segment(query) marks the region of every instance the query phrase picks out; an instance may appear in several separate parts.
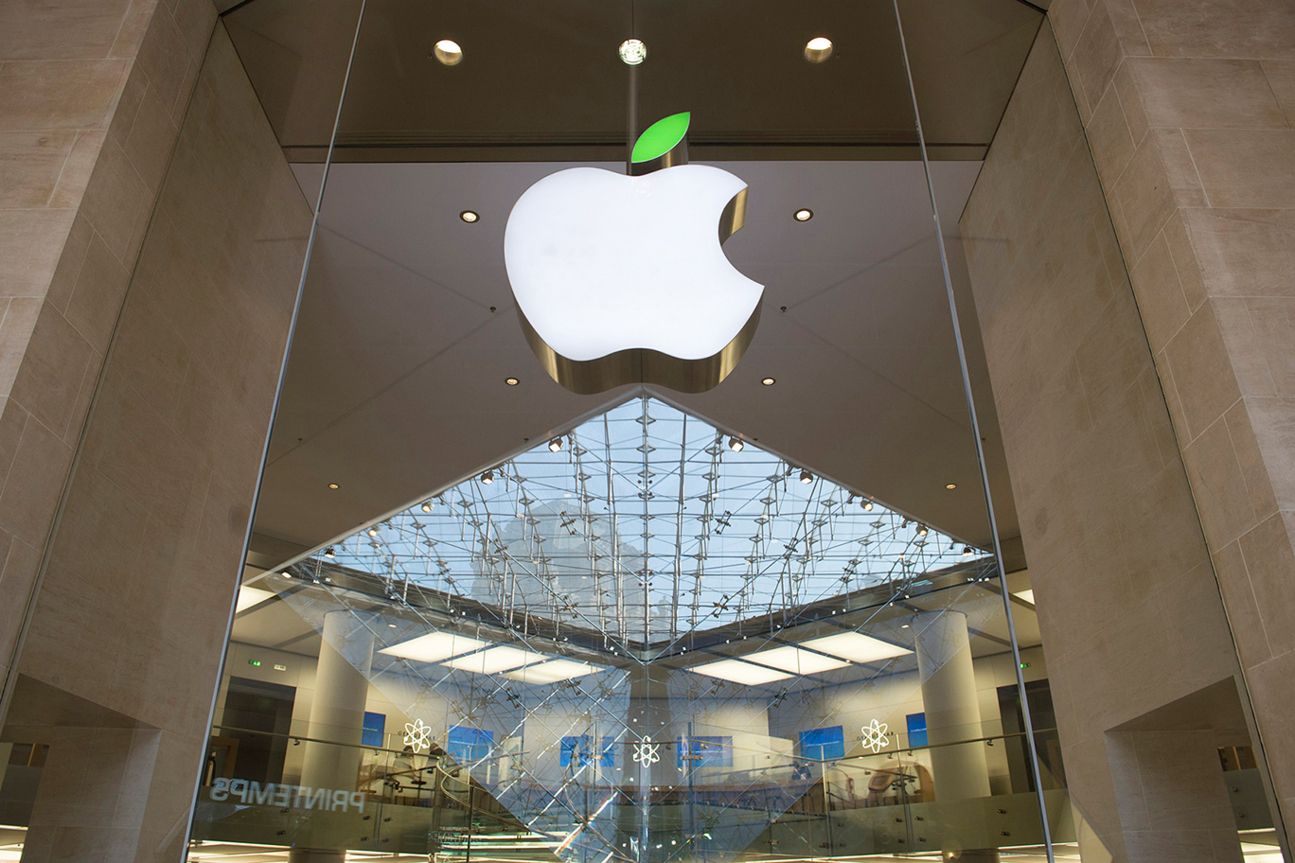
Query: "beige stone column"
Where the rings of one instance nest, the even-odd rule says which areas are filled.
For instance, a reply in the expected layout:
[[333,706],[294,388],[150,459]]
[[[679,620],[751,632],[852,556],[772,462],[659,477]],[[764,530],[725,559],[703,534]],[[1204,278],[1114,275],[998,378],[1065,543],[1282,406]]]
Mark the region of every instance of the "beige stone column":
[[1242,4],[1218,0],[1055,0],[1049,12],[1110,208],[1187,473],[1244,671],[1262,743],[1286,820],[1295,819],[1295,737],[1289,720],[1295,700],[1295,356],[1295,296],[1291,275],[1295,262],[1295,33],[1295,3],[1273,0]]
[[[181,1],[145,7],[152,16],[130,22],[148,31],[104,139],[111,142],[121,121],[124,146],[104,145],[60,260],[67,260],[79,235],[75,264],[59,265],[32,338],[18,360],[18,381],[31,374],[27,419],[0,438],[9,472],[0,501],[0,530],[13,532],[0,585],[0,650],[10,650],[14,632],[24,629],[6,725],[20,706],[31,738],[56,741],[69,729],[87,727],[86,708],[106,711],[157,739],[152,762],[132,761],[103,790],[115,800],[112,820],[86,820],[75,829],[76,845],[53,846],[48,861],[98,860],[175,862],[183,856],[225,636],[241,569],[243,545],[300,272],[311,215],[223,27],[207,44],[215,14],[210,6]],[[40,583],[11,579],[10,568],[20,560],[32,576],[43,558]],[[131,136],[159,147],[129,158]],[[81,9],[92,20],[107,7],[96,1]],[[32,684],[46,694],[38,704],[22,694]],[[80,325],[68,315],[79,301],[87,303]],[[135,71],[157,70],[132,92]]]
[[[1127,859],[1129,843],[1139,841],[1124,820],[1121,778],[1111,759],[1109,733],[1151,715],[1208,723],[1199,709],[1185,707],[1195,696],[1232,683],[1239,667],[1196,504],[1165,395],[1174,392],[1162,377],[1127,270],[1111,207],[1089,150],[1100,148],[1091,126],[1087,137],[1051,28],[1044,27],[1035,43],[960,223],[971,295],[978,317],[1047,657],[1070,795],[1083,820],[1117,860]],[[1162,859],[1171,859],[1178,849],[1166,844]]]
[[0,718],[15,684],[15,652],[35,595],[37,572],[106,353],[217,14],[211,0],[62,0],[56,3],[0,3],[0,488],[0,679]]
[[[374,644],[374,635],[362,619],[347,609],[325,613],[309,725],[308,739],[303,756],[301,785],[314,789],[355,790],[363,751],[360,747]],[[293,848],[290,854],[290,863],[341,863],[345,858],[347,849],[321,849]]]
[[943,824],[946,834],[945,860],[998,861],[996,849],[964,849],[956,837],[951,837],[955,820],[947,817],[959,803],[991,795],[985,747],[978,739],[984,737],[966,615],[959,611],[946,610],[916,615],[913,623],[916,655],[931,758],[936,802],[946,817]]

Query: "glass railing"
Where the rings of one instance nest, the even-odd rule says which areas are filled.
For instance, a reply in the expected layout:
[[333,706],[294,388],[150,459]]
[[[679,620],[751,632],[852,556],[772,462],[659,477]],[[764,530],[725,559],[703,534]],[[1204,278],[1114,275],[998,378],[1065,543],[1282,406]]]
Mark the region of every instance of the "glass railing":
[[[758,753],[734,752],[715,759],[684,738],[661,742],[658,756],[673,775],[644,786],[630,752],[570,760],[563,782],[539,781],[522,768],[527,752],[415,753],[409,749],[346,746],[307,737],[219,725],[214,730],[193,833],[195,841],[425,855],[434,860],[483,859],[499,860],[578,859],[581,845],[615,849],[625,860],[730,859],[752,856],[837,856],[1037,845],[1042,842],[1033,787],[1021,787],[1009,761],[1022,735],[997,733],[945,745],[914,746],[833,759],[813,759],[781,755],[753,768]],[[1073,839],[1068,800],[1061,778],[1044,772],[1044,790],[1057,842]],[[307,753],[309,761],[354,764],[354,781],[316,788],[300,778]],[[937,776],[952,757],[985,766],[979,786],[969,786],[961,772],[942,786]],[[968,795],[967,787],[987,789],[988,794]]]

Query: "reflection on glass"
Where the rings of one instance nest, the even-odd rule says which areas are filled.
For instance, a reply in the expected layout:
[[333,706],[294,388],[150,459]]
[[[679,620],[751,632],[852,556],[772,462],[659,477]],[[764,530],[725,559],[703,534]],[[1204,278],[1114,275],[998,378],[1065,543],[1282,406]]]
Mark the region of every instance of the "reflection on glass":
[[[222,844],[308,859],[655,861],[714,861],[955,854],[987,860],[1003,848],[1043,860],[1036,775],[1050,807],[1068,812],[1059,755],[1040,774],[1026,745],[1016,671],[1024,673],[1032,711],[1049,717],[1047,675],[1031,603],[1013,597],[1022,667],[1016,668],[965,409],[907,72],[891,3],[846,4],[813,12],[780,2],[693,7],[685,17],[651,4],[574,2],[542,12],[515,4],[451,7],[369,0],[340,124],[267,484],[307,452],[321,430],[367,444],[347,453],[348,476],[387,476],[366,510],[331,528],[290,529],[310,500],[266,494],[257,521],[265,535],[308,535],[308,551],[248,577],[230,648],[190,859],[218,860]],[[654,119],[690,111],[689,162],[721,166],[748,186],[746,224],[723,248],[733,267],[767,288],[763,317],[733,381],[707,394],[638,389],[593,402],[549,389],[525,343],[503,267],[503,232],[512,203],[538,180],[575,165],[624,172],[629,145]],[[999,16],[974,6],[952,27],[937,13],[905,21],[921,75],[949,84],[927,120],[941,204],[955,214],[965,201],[1012,84],[974,73],[995,58],[1020,66],[1023,33],[1039,16],[1021,3]],[[263,38],[287,28],[284,0],[253,0],[246,24]],[[436,402],[413,438],[381,440],[408,405]],[[299,129],[301,153],[326,144],[287,99],[275,126]],[[486,391],[531,399],[526,429],[513,426]],[[386,348],[361,375],[353,358],[371,356],[374,331]],[[447,63],[435,40],[455,41],[462,63]],[[319,167],[299,163],[298,175],[317,185]],[[420,456],[390,469],[415,438]],[[629,39],[651,50],[617,55]],[[1022,572],[1006,588],[1030,590]]]

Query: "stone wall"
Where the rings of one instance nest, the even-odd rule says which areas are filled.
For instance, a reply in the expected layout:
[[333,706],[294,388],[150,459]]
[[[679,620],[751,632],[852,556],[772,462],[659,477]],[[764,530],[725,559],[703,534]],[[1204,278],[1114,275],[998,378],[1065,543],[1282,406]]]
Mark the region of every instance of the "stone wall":
[[116,320],[216,16],[211,0],[11,0],[0,5],[0,596],[0,718],[14,684],[13,659],[34,592],[36,575]]
[[[1198,829],[1175,822],[1177,846],[1173,853],[1145,840],[1148,819],[1137,820],[1127,796],[1128,763],[1112,746],[1109,733],[1221,682],[1230,683],[1237,666],[1226,620],[1157,373],[1100,185],[1051,30],[1045,26],[1036,42],[959,225],[1039,616],[1072,798],[1079,813],[1118,860],[1240,860],[1234,834],[1216,857],[1219,819],[1230,819],[1221,770],[1201,779],[1216,792],[1201,799],[1224,806]],[[1201,742],[1194,763],[1218,765],[1211,734],[1179,734],[1173,739]],[[1145,750],[1161,728],[1138,730]],[[1181,724],[1179,714],[1165,728]]]
[[1288,824],[1295,816],[1295,476],[1295,5],[1285,0],[1054,0],[1049,11],[1132,280],[1133,289],[1173,420],[1173,425],[1240,656],[1260,736]]
[[[102,727],[128,726],[104,735],[119,743],[78,761],[79,770],[45,773],[23,860],[95,860],[179,860],[205,746],[208,721],[241,568],[242,552],[312,217],[223,27],[216,28],[150,221],[115,331],[103,335],[107,358],[97,385],[19,660],[17,694],[6,731],[10,739],[47,740],[54,764],[59,746],[73,746],[66,728],[78,725],[78,739],[95,738]],[[40,807],[73,805],[95,787],[95,810],[70,821]]]

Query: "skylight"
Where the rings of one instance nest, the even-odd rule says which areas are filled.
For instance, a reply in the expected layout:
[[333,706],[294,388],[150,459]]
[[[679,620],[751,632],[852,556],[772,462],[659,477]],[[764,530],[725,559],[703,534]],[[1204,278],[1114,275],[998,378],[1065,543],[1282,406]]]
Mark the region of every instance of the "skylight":
[[726,445],[727,435],[704,421],[647,396],[632,399],[564,434],[491,468],[489,484],[477,475],[332,544],[334,555],[328,562],[389,579],[395,588],[406,582],[495,608],[501,620],[523,613],[582,626],[623,642],[652,643],[823,600],[964,562],[961,543],[749,443],[736,449]]

